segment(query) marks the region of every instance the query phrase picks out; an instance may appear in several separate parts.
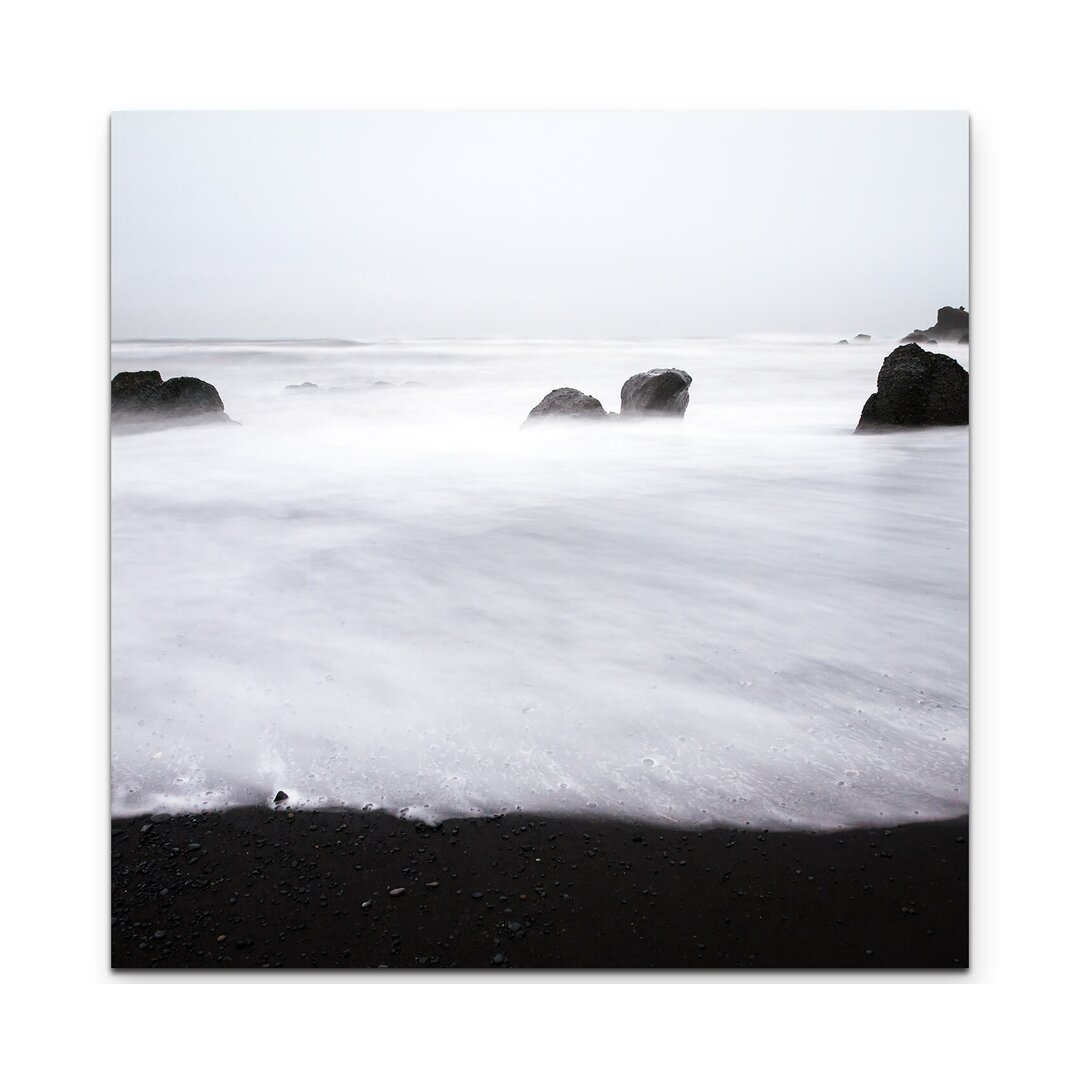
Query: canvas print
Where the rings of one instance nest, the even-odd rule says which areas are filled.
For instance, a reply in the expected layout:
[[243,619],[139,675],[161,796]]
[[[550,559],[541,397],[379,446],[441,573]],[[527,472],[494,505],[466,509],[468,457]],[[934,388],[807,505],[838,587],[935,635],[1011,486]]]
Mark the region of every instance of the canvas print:
[[643,969],[964,969],[968,964],[968,116],[951,112],[221,112],[117,112],[111,122],[111,659],[112,965],[119,969]]

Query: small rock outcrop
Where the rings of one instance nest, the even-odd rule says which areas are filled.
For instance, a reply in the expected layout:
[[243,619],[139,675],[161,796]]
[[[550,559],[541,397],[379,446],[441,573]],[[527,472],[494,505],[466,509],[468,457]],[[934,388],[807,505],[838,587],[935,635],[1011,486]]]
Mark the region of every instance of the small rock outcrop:
[[284,387],[285,391],[296,391],[307,392],[316,391],[319,389],[318,385],[308,381],[306,381],[300,384],[291,384]]
[[913,343],[923,345],[936,345],[937,341],[933,338],[925,331],[920,331],[916,330],[900,339],[900,344],[906,344]]
[[120,372],[112,379],[112,421],[119,423],[188,423],[228,420],[219,394],[214,386],[197,378],[184,376],[162,381],[159,371]]
[[836,344],[848,345],[849,341],[846,339],[841,339],[836,342]]
[[919,427],[968,425],[968,374],[952,357],[927,352],[914,342],[899,347],[886,357],[879,372],[876,392],[869,397],[863,408],[855,433],[869,433]]
[[689,388],[693,378],[680,369],[669,368],[652,370],[631,376],[623,385],[621,392],[621,415],[639,417],[683,417],[689,401]]
[[550,391],[530,412],[523,423],[528,424],[541,420],[554,419],[607,419],[607,414],[602,405],[597,399],[573,388],[564,387]]
[[871,341],[871,336],[865,333],[861,333],[856,335],[853,339],[854,342],[867,342]]

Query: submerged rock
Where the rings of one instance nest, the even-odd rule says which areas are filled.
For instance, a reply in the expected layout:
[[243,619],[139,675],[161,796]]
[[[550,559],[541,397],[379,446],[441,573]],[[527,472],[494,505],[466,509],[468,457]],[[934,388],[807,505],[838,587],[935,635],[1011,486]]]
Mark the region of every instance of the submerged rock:
[[597,399],[573,388],[563,387],[551,391],[531,410],[523,423],[528,424],[539,420],[554,419],[607,419],[607,414],[602,405]]
[[919,427],[968,424],[968,374],[952,357],[926,352],[916,342],[898,347],[886,357],[879,372],[876,392],[870,396],[864,406],[856,431],[861,433]]
[[319,389],[318,385],[308,381],[298,384],[292,384],[285,386],[284,390],[291,391],[300,391],[305,392],[316,391]]
[[218,390],[209,383],[194,377],[182,376],[163,381],[158,371],[120,372],[112,379],[112,416],[115,423],[186,423],[228,420]]
[[653,369],[631,376],[624,384],[621,391],[621,412],[623,416],[655,416],[682,417],[688,405],[689,389],[692,379],[686,372],[679,369]]

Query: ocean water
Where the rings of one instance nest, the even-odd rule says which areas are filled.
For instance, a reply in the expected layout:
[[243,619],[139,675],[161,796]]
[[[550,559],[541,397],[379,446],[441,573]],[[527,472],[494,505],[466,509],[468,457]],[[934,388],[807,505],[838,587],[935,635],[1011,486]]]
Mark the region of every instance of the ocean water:
[[[818,827],[940,818],[966,810],[968,795],[968,429],[851,436],[890,342],[842,346],[802,338],[672,341],[409,341],[373,343],[115,343],[112,368],[197,376],[217,385],[233,423],[112,437],[112,784],[114,813],[198,809],[267,801],[284,788],[294,805],[376,807],[423,819],[509,810],[579,812],[675,823]],[[556,424],[520,429],[527,412],[553,387],[576,386],[617,411],[622,381],[651,366],[680,366],[694,377],[683,422]],[[967,346],[939,346],[967,367]],[[308,394],[283,389],[306,380],[321,388]]]

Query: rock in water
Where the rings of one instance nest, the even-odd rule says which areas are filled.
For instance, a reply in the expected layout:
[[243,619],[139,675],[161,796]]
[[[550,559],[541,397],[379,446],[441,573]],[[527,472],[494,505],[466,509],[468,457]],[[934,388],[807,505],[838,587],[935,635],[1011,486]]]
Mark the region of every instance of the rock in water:
[[112,414],[114,422],[129,423],[147,422],[184,423],[228,420],[218,391],[210,384],[194,377],[176,377],[163,382],[158,371],[117,373],[112,382]]
[[623,416],[653,416],[682,417],[688,405],[689,389],[692,379],[685,371],[671,368],[652,370],[632,376],[624,383],[621,392],[621,412]]
[[876,393],[872,394],[864,406],[856,431],[860,433],[932,426],[968,425],[968,374],[952,357],[926,352],[916,343],[900,346],[886,357],[879,372]]
[[937,310],[937,322],[926,331],[928,335],[940,341],[958,341],[960,337],[968,335],[969,329],[969,314],[964,307],[954,308],[946,306]]
[[216,388],[207,382],[193,377],[177,377],[163,382],[156,397],[156,407],[158,411],[170,417],[191,417],[206,414],[219,414],[218,418],[224,418],[224,406]]
[[915,330],[899,340],[901,344],[915,343],[925,345],[934,345],[938,342],[925,331]]
[[936,323],[924,331],[916,330],[900,339],[901,343],[935,344],[939,341],[959,341],[966,338],[969,331],[969,314],[963,306],[956,308],[946,306],[938,310]]
[[864,333],[860,333],[855,336],[853,340],[856,342],[867,342],[871,341],[871,336]]
[[599,400],[573,388],[565,387],[551,391],[530,412],[523,423],[528,424],[539,420],[554,419],[607,419],[607,414]]
[[114,416],[119,412],[136,412],[151,408],[163,381],[159,371],[120,372],[112,380],[112,411]]
[[306,381],[300,384],[293,384],[287,385],[283,388],[288,391],[299,391],[306,392],[315,391],[319,389],[318,385],[308,381]]

